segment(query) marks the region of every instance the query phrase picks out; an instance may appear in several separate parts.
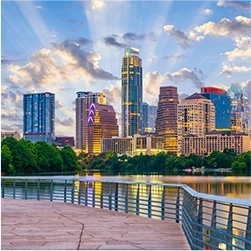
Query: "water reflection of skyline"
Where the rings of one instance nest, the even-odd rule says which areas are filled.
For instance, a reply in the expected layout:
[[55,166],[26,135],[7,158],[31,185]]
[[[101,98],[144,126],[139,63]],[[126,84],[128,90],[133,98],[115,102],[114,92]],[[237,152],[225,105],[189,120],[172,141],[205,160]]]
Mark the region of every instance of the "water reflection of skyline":
[[240,177],[228,176],[224,177],[220,176],[173,176],[151,175],[152,176],[144,175],[110,176],[100,176],[100,174],[94,174],[93,177],[95,179],[110,180],[127,181],[140,182],[163,183],[186,184],[198,192],[216,195],[220,195],[229,197],[233,198],[246,199],[251,199],[251,177],[246,176],[244,177]]

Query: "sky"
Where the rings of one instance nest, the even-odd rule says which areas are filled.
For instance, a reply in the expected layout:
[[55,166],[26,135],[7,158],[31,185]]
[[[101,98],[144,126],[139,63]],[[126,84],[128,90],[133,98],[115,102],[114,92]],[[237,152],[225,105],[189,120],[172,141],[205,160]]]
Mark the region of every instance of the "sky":
[[104,92],[107,97],[107,103],[114,107],[119,125],[121,113],[121,68],[125,47],[138,47],[143,69],[143,101],[151,105],[157,105],[160,86],[177,86],[180,99],[199,91],[202,86],[213,86],[228,89],[232,83],[238,83],[251,101],[251,1],[228,1],[224,0],[212,1],[146,1],[122,0],[106,1],[102,0],[82,1],[9,1],[1,0],[1,131],[19,131],[22,136],[23,126],[23,94],[31,93],[50,92],[55,93],[56,107],[55,131],[57,136],[75,136],[75,108],[76,92],[81,91]]

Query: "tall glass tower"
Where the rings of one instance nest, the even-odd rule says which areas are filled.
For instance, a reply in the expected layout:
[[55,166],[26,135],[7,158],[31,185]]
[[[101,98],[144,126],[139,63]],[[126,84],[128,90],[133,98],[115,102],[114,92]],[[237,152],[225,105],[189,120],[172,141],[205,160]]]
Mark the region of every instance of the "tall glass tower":
[[55,94],[48,92],[43,93],[27,94],[23,94],[23,108],[24,114],[23,135],[24,139],[29,140],[34,143],[40,141],[44,141],[49,144],[53,144],[55,140]]
[[142,103],[142,62],[139,56],[139,50],[134,48],[126,48],[124,56],[122,62],[122,90],[121,94],[122,104],[122,137],[132,136],[135,134],[141,133],[142,129],[142,117],[141,113]]

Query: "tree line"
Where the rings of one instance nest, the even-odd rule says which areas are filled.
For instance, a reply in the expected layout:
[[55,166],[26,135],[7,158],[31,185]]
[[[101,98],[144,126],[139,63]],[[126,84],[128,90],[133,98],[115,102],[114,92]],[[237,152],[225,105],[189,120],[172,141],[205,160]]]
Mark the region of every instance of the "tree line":
[[26,175],[56,173],[65,173],[70,172],[81,171],[81,167],[79,164],[78,159],[73,149],[67,146],[61,149],[60,149],[55,145],[50,145],[45,142],[41,141],[34,143],[34,144],[30,141],[22,139],[18,140],[12,137],[8,137],[3,139],[1,143],[1,173],[5,175]]
[[119,174],[123,175],[128,174],[178,174],[182,171],[193,168],[201,168],[213,170],[221,168],[230,168],[233,174],[251,175],[251,151],[237,155],[233,149],[225,149],[223,152],[215,151],[208,155],[203,157],[193,154],[186,156],[179,156],[169,153],[162,152],[156,155],[137,155],[135,156],[119,155],[113,152],[102,153],[97,156],[91,156],[83,152],[77,155],[71,147],[67,146],[60,149],[55,145],[50,145],[42,141],[35,143],[22,139],[18,140],[12,137],[8,137],[2,140],[1,145],[1,172],[5,175],[33,175],[59,173],[79,173],[82,171],[89,171],[98,170],[106,175],[113,174]]
[[154,174],[152,173],[161,174],[179,174],[180,172],[194,168],[202,168],[206,171],[211,170],[211,171],[222,168],[231,170],[233,174],[247,175],[251,175],[251,151],[249,151],[239,155],[236,154],[233,149],[226,149],[222,152],[214,151],[210,155],[202,157],[194,154],[187,156],[177,156],[173,154],[162,152],[156,155],[137,155],[132,157],[124,155],[120,156],[113,152],[102,153],[99,155],[91,158],[86,154],[83,153],[79,155],[80,163],[83,169],[90,170],[99,170],[104,173],[109,174],[119,174],[123,175],[130,174]]

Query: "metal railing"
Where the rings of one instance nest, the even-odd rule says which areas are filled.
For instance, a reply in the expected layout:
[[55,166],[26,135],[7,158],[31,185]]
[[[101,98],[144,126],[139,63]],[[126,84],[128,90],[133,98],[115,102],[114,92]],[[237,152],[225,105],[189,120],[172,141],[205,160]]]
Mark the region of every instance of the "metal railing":
[[45,200],[52,201],[65,202],[106,209],[128,213],[146,217],[164,220],[170,219],[182,225],[183,230],[191,248],[195,250],[208,249],[251,250],[251,200],[246,200],[234,199],[225,197],[206,194],[197,192],[186,185],[180,184],[146,183],[148,182],[127,182],[111,180],[98,180],[91,178],[72,178],[68,179],[51,177],[1,177],[2,198]]

